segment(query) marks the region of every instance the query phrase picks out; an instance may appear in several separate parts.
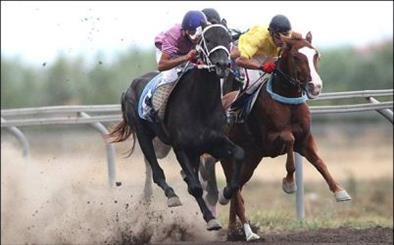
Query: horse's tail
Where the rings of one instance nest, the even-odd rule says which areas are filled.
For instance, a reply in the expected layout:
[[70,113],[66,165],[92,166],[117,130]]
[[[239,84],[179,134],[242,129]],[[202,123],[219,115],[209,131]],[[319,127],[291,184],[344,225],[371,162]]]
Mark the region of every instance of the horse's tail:
[[106,136],[111,139],[109,143],[116,143],[124,141],[132,135],[133,135],[133,140],[132,146],[127,157],[128,157],[133,153],[135,146],[135,129],[133,125],[128,121],[127,114],[127,107],[126,103],[127,103],[125,94],[123,91],[121,98],[121,104],[122,116],[123,120],[117,124],[112,128],[110,133]]

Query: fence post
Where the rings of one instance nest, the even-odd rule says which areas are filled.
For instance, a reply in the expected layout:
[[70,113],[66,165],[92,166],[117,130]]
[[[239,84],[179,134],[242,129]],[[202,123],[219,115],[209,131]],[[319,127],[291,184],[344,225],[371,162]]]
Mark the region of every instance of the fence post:
[[[24,158],[29,159],[30,153],[30,149],[28,141],[22,131],[20,131],[17,127],[11,126],[13,127],[6,127],[7,130],[14,135],[21,144],[23,148],[22,154]],[[5,119],[1,117],[1,122],[5,122],[6,121]]]
[[[101,122],[98,122],[94,123],[88,124],[100,132],[104,138],[104,142],[106,146],[107,156],[108,177],[108,181],[110,186],[111,187],[115,186],[116,177],[115,158],[115,149],[113,145],[112,144],[108,144],[105,140],[105,135],[109,133],[105,126],[100,123]],[[90,117],[87,113],[83,112],[79,112],[78,114],[82,117],[88,118]]]
[[[392,111],[389,109],[381,109],[376,111],[379,113],[387,119],[392,123],[393,123],[393,111]],[[372,97],[367,97],[367,100],[374,104],[378,104],[381,102]]]
[[301,154],[295,153],[295,166],[296,184],[297,188],[296,193],[296,207],[297,219],[301,221],[304,221],[305,217],[304,202],[304,194],[303,173],[303,163]]

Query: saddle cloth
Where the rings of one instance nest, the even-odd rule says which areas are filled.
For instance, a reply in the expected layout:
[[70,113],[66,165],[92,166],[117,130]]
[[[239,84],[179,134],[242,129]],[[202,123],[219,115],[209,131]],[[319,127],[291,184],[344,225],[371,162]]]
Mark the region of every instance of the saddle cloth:
[[162,75],[161,73],[152,78],[152,80],[148,82],[143,91],[140,97],[138,105],[138,113],[140,118],[152,122],[158,122],[163,121],[165,114],[167,102],[170,95],[173,90],[178,82],[184,74],[196,66],[190,63],[184,67],[180,67],[180,71],[178,73],[178,78],[171,82],[161,83]]
[[[256,101],[260,91],[264,84],[270,79],[271,75],[270,74],[266,74],[253,83],[250,87],[246,88],[243,92],[234,92],[228,94],[226,100],[226,104],[224,104],[225,108],[227,114],[232,114],[232,113],[236,115],[235,120],[236,123],[243,123],[247,116],[252,110],[253,106]],[[229,104],[228,101],[232,101]]]

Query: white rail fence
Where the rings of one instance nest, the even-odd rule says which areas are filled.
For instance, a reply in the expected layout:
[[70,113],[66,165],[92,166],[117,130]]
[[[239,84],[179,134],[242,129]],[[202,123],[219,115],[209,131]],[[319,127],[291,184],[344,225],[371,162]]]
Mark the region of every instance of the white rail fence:
[[[23,148],[23,156],[29,157],[29,145],[28,141],[22,132],[17,127],[23,126],[46,125],[88,124],[99,132],[103,136],[109,132],[102,123],[115,122],[119,122],[122,118],[120,105],[99,105],[79,106],[57,106],[30,108],[12,109],[5,109],[1,110],[1,128],[5,128],[19,140]],[[347,99],[352,98],[365,98],[369,103],[351,104],[332,106],[310,106],[311,114],[346,113],[376,111],[393,123],[393,101],[381,102],[374,97],[393,96],[393,89],[386,89],[384,90],[370,90],[342,92],[324,93],[317,98],[317,100]],[[296,153],[296,182],[297,186],[296,201],[296,206],[297,218],[301,220],[305,218],[303,195],[304,197],[302,156]],[[115,150],[113,145],[109,144],[104,140],[106,148],[107,154],[108,182],[110,186],[114,186],[116,178],[115,157]]]

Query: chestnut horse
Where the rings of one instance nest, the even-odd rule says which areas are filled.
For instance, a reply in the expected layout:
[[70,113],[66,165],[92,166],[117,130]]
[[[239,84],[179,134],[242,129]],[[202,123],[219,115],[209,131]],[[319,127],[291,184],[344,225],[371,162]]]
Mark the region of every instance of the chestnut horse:
[[[233,142],[245,150],[246,157],[242,165],[240,181],[240,188],[231,200],[229,220],[229,234],[235,228],[236,216],[238,216],[244,228],[246,240],[260,239],[258,235],[252,232],[245,215],[245,207],[244,200],[241,194],[242,188],[251,178],[255,169],[264,157],[276,157],[287,153],[286,169],[288,174],[283,178],[282,187],[286,193],[292,193],[296,191],[294,176],[295,169],[293,152],[297,152],[303,156],[319,171],[326,181],[330,189],[334,194],[337,201],[346,201],[351,199],[347,192],[336,183],[324,162],[317,153],[317,147],[310,130],[311,124],[311,115],[306,100],[318,97],[322,88],[322,81],[317,71],[319,60],[319,53],[311,44],[312,36],[309,31],[304,40],[300,34],[295,33],[290,37],[283,37],[285,44],[281,56],[277,62],[277,67],[271,76],[269,81],[264,84],[250,113],[244,123],[237,123],[230,126],[228,135]],[[221,160],[227,183],[231,180],[233,173],[232,160]],[[219,202],[224,205],[230,201],[219,191]],[[233,91],[224,96],[224,104],[233,99]]]

